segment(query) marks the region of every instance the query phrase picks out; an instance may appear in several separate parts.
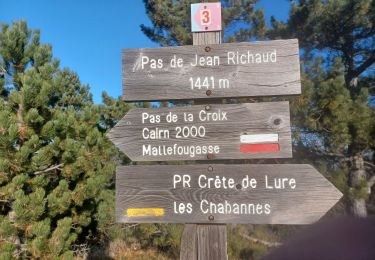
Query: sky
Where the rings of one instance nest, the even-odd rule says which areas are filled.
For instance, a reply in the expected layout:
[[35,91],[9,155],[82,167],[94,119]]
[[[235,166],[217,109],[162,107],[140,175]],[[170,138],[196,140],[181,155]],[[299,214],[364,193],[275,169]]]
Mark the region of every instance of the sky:
[[[50,43],[53,48],[53,56],[59,59],[62,67],[68,67],[79,75],[82,84],[89,84],[95,103],[101,103],[101,97],[102,91],[106,91],[109,95],[116,98],[121,95],[121,48],[156,48],[160,46],[148,39],[140,30],[140,24],[152,25],[145,11],[143,0],[32,0],[0,0],[0,23],[8,23],[22,19],[26,20],[30,29],[40,28],[41,32],[41,43]],[[286,20],[289,10],[289,0],[261,0],[257,6],[263,8],[268,22],[272,15],[281,20]]]

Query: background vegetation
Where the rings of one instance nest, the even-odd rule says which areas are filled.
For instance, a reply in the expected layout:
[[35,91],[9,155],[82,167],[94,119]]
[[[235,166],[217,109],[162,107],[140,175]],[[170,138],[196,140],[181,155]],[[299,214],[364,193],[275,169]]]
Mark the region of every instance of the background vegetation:
[[[114,174],[116,165],[130,162],[105,137],[105,133],[133,106],[150,106],[146,103],[128,105],[103,93],[103,104],[94,104],[88,87],[80,83],[78,75],[66,68],[60,68],[58,59],[52,59],[52,46],[40,43],[40,31],[29,29],[25,21],[17,21],[10,25],[3,24],[0,34],[0,259],[25,258],[67,259],[77,257],[102,257],[106,255],[117,258],[160,259],[178,258],[182,225],[154,224],[132,225],[117,225],[114,220]],[[327,215],[348,214],[363,217],[375,214],[374,178],[375,119],[374,107],[375,79],[375,0],[308,0],[292,1],[288,20],[284,23],[271,18],[271,26],[267,27],[263,10],[255,8],[256,0],[221,0],[223,7],[224,40],[228,42],[288,38],[298,37],[301,50],[302,96],[290,98],[293,126],[294,162],[312,164],[344,193],[346,197]],[[162,45],[184,45],[192,43],[190,28],[190,4],[194,1],[144,0],[146,11],[152,23],[150,27],[141,25],[141,30],[152,40]],[[231,259],[256,259],[292,235],[301,227],[269,225],[228,225],[228,249]]]

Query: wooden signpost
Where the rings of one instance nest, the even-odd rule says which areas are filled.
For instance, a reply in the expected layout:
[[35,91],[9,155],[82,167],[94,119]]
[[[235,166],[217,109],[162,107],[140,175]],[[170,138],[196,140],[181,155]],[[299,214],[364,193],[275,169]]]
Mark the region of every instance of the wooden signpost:
[[133,161],[157,161],[180,160],[235,159],[264,158],[292,158],[292,151],[290,127],[289,102],[262,102],[262,103],[214,105],[201,105],[186,107],[139,109],[133,109],[112,129],[108,135],[118,148],[122,151]]
[[195,100],[195,106],[142,109],[133,109],[107,134],[116,146],[134,161],[210,160],[212,164],[181,165],[158,165],[118,166],[116,176],[116,217],[118,222],[141,223],[186,223],[182,237],[180,259],[187,260],[227,260],[226,223],[279,224],[307,224],[319,220],[343,195],[312,167],[304,164],[213,164],[211,160],[235,159],[292,158],[291,134],[288,102],[268,102],[245,104],[223,104],[219,98],[290,95],[301,94],[298,43],[297,39],[244,43],[221,44],[220,3],[192,4],[192,25],[194,46],[168,47],[152,49],[124,49],[123,54],[123,100],[128,101]]
[[293,224],[309,224],[318,220],[341,198],[342,194],[336,188],[311,166],[306,164],[201,164],[197,165],[179,165],[123,166],[118,168],[116,181],[117,213],[117,222],[152,223],[212,223]]

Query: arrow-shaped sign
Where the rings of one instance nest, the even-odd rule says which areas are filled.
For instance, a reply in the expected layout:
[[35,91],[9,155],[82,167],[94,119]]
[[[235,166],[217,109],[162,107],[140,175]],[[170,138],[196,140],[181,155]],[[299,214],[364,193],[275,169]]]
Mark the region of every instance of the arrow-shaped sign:
[[113,143],[133,161],[156,161],[179,160],[236,159],[265,158],[292,158],[289,106],[289,102],[263,102],[261,103],[217,105],[202,105],[183,107],[144,109],[133,109],[107,134]]
[[233,165],[211,164],[201,164],[199,165],[160,165],[138,166],[122,166],[117,168],[116,187],[116,213],[118,222],[151,223],[155,222],[176,223],[241,223],[264,224],[308,224],[316,221],[338,202],[342,195],[335,187],[310,165],[302,164],[279,164],[271,165],[263,164],[253,165],[239,164]]

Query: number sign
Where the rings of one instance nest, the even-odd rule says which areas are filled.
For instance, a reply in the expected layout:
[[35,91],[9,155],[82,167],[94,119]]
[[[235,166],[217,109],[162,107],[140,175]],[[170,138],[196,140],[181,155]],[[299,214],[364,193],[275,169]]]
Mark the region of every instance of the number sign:
[[200,3],[198,4],[191,4],[191,21],[192,31],[195,32],[221,31],[221,3]]

